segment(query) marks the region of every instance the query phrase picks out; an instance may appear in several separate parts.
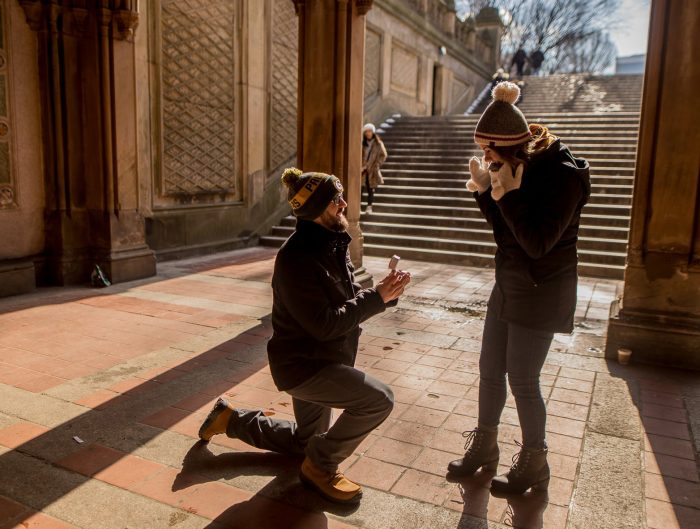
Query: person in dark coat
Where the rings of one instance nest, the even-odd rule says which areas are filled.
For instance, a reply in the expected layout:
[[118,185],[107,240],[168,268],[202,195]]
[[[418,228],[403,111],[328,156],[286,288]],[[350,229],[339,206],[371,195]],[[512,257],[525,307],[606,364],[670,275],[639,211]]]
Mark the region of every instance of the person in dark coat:
[[532,71],[531,70],[532,75],[538,75],[545,58],[544,53],[540,49],[536,49],[531,55],[529,59]]
[[[268,355],[271,374],[278,389],[291,394],[296,422],[267,417],[263,411],[235,408],[223,399],[219,399],[200,429],[200,438],[207,442],[214,435],[223,433],[256,447],[294,456],[305,456],[300,472],[302,482],[329,500],[340,503],[355,503],[361,498],[362,488],[348,479],[338,469],[338,465],[353,453],[362,441],[388,417],[393,407],[393,393],[386,384],[354,368],[362,322],[395,304],[410,280],[410,274],[393,270],[374,288],[363,289],[355,280],[348,250],[351,239],[347,232],[348,224],[344,214],[347,204],[343,197],[343,186],[336,176],[319,173],[304,173],[291,167],[282,176],[297,223],[296,230],[282,246],[276,258],[272,281],[273,295],[272,321],[273,335],[268,344]],[[332,408],[345,410],[331,427]]]
[[527,54],[522,48],[518,48],[513,57],[511,63],[510,69],[512,70],[513,66],[516,65],[516,74],[519,80],[522,78],[525,64],[527,60]]
[[497,245],[495,283],[487,308],[479,367],[480,371],[478,427],[464,434],[467,438],[465,457],[449,464],[449,472],[455,475],[469,475],[484,467],[495,470],[498,464],[497,428],[506,399],[506,373],[515,401],[523,435],[522,447],[509,472],[492,480],[492,491],[507,493],[521,493],[530,488],[545,488],[549,481],[545,435],[546,409],[540,390],[539,375],[555,333],[570,333],[573,329],[577,290],[577,241],[581,211],[590,196],[589,166],[585,160],[574,157],[564,144],[541,125],[530,125],[515,104],[519,96],[519,86],[505,81],[492,90],[493,100],[478,122],[474,138],[484,151],[483,159],[470,159],[471,178],[467,183],[487,221],[491,225]]

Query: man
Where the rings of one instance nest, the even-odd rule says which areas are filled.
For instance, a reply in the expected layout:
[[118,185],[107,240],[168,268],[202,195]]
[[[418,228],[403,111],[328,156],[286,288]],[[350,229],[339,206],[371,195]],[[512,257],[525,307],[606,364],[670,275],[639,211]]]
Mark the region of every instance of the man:
[[[213,435],[224,433],[256,447],[295,456],[305,456],[300,472],[302,482],[329,500],[340,503],[355,503],[361,498],[362,488],[348,479],[338,469],[338,465],[349,456],[366,437],[388,417],[393,407],[393,394],[388,386],[353,367],[360,336],[360,323],[384,310],[388,304],[395,304],[410,280],[410,274],[393,271],[374,288],[363,289],[355,281],[348,251],[351,238],[346,232],[348,225],[344,212],[347,204],[343,198],[343,186],[335,176],[319,173],[304,173],[291,167],[282,176],[297,223],[295,232],[284,244],[277,255],[272,282],[273,294],[272,324],[274,333],[268,345],[269,368],[278,389],[291,394],[296,423],[267,417],[260,411],[237,410],[220,398],[200,429],[200,438],[208,442]],[[331,428],[332,407],[344,410]]]
[[516,74],[518,79],[522,79],[524,71],[524,66],[527,59],[527,54],[521,46],[515,53],[512,59],[510,69],[509,71],[512,70],[513,66],[516,65]]

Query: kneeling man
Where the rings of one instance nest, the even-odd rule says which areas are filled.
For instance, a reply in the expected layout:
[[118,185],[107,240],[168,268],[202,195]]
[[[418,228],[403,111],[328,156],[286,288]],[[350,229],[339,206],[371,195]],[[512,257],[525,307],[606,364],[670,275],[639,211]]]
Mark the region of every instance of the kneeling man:
[[[363,289],[355,281],[348,250],[351,238],[346,232],[348,223],[343,213],[347,205],[343,197],[343,186],[335,176],[319,173],[303,173],[297,169],[287,169],[282,176],[297,223],[296,230],[281,248],[276,258],[273,279],[272,337],[268,344],[269,368],[278,389],[292,395],[295,422],[266,417],[260,409],[252,411],[235,408],[223,399],[218,400],[199,432],[200,438],[208,442],[213,435],[224,433],[259,448],[296,456],[305,456],[300,472],[301,481],[330,501],[350,503],[359,501],[362,491],[360,486],[346,478],[338,469],[339,464],[351,455],[361,442],[388,417],[393,407],[393,393],[387,385],[354,368],[362,322],[395,303],[410,280],[410,274],[393,271],[374,288]],[[332,407],[345,410],[331,427]]]

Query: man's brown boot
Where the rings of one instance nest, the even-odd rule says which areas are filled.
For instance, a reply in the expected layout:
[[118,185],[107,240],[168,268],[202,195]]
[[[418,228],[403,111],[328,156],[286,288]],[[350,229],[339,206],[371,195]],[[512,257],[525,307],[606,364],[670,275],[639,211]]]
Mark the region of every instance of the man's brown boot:
[[307,486],[315,491],[327,500],[336,503],[358,503],[362,495],[362,490],[361,486],[347,479],[344,474],[338,471],[331,473],[321,469],[306,457],[301,467],[300,474],[300,480]]
[[201,439],[208,442],[215,435],[225,433],[233,410],[227,401],[221,398],[219,398],[211,411],[200,428],[199,433],[200,440]]

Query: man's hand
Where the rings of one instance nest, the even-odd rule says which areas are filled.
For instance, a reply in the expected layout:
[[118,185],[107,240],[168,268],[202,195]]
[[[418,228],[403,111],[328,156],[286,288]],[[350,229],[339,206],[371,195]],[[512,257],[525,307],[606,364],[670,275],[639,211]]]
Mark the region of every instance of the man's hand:
[[398,298],[402,295],[405,288],[410,282],[411,278],[410,273],[401,271],[392,270],[388,275],[377,284],[376,289],[381,296],[385,304],[390,302]]

